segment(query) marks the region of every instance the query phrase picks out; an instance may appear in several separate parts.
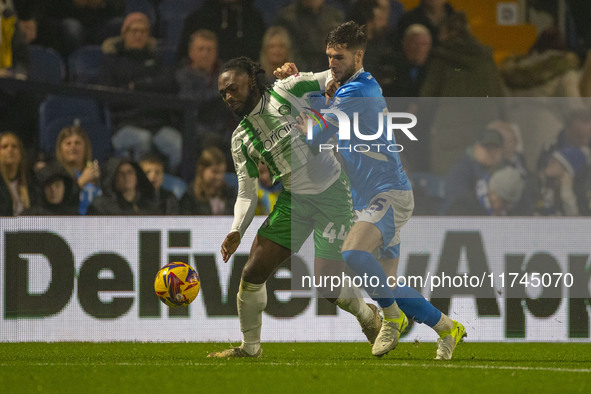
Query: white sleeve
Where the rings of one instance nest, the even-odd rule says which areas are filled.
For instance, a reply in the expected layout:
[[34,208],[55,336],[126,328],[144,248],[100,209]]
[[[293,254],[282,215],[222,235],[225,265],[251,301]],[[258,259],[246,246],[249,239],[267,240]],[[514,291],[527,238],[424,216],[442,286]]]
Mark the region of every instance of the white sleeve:
[[320,86],[324,89],[325,89],[327,84],[333,79],[332,76],[330,69],[325,71],[317,73],[314,73],[314,78],[319,81]]
[[236,202],[234,208],[234,217],[231,232],[239,231],[241,238],[253,219],[258,201],[257,189],[258,169],[255,167],[254,171],[252,160],[244,155],[239,146],[232,151],[238,182],[238,193]]
[[323,93],[329,80],[333,78],[330,69],[319,73],[305,72],[298,73],[282,80],[277,80],[275,83],[274,88],[280,88],[292,94],[297,97],[302,97],[311,94]]
[[258,199],[257,194],[257,187],[256,180],[248,177],[241,182],[239,179],[239,189],[237,199],[234,208],[234,218],[231,230],[231,232],[238,231],[241,238],[254,217]]

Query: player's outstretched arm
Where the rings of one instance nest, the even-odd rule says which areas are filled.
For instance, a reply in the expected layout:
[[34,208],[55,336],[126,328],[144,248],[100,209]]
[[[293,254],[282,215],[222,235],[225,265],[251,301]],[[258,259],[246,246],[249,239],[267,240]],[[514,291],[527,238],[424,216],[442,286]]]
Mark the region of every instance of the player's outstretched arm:
[[233,231],[227,235],[221,246],[221,251],[224,262],[227,262],[231,256],[236,250],[240,244],[241,238],[239,231]]

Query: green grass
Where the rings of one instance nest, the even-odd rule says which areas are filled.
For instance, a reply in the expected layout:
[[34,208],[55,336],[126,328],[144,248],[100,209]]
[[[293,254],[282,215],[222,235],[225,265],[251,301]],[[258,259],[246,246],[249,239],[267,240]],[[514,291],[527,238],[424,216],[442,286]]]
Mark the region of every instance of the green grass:
[[395,351],[380,359],[371,356],[369,345],[358,343],[265,343],[263,356],[260,360],[246,359],[220,360],[206,358],[207,352],[228,348],[228,344],[204,343],[0,343],[0,392],[5,393],[192,393],[289,393],[326,392],[331,393],[402,392],[425,393],[500,393],[591,392],[591,343],[550,344],[490,343],[474,343],[466,342],[457,348],[453,361],[435,362],[435,343],[401,343]]

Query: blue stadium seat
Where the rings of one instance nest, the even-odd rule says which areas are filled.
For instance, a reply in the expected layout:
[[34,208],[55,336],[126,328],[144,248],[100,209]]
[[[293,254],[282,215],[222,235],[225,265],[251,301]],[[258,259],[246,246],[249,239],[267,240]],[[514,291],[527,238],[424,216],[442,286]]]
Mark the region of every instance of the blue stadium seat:
[[158,15],[159,19],[158,36],[165,44],[176,48],[181,37],[185,19],[189,14],[202,5],[202,0],[163,0],[158,6]]
[[149,0],[125,0],[125,10],[126,14],[134,12],[141,12],[145,14],[148,18],[152,27],[153,28],[156,23],[157,18],[156,12]]
[[162,187],[166,190],[171,192],[180,200],[185,192],[187,185],[185,181],[178,177],[168,174],[164,174],[164,177]]
[[416,172],[409,174],[414,188],[420,188],[424,190],[427,196],[435,198],[442,199],[445,197],[445,185],[444,178],[438,175],[432,173],[426,172]]
[[64,61],[59,53],[53,49],[37,45],[32,45],[29,47],[30,53],[30,64],[28,74],[28,78],[33,81],[56,83],[58,83],[65,80],[66,72]]
[[227,172],[225,175],[224,180],[227,185],[233,188],[237,193],[238,189],[238,182],[236,174],[234,173]]
[[172,67],[174,68],[176,64],[176,47],[170,46],[158,46],[157,51],[159,57],[165,66]]
[[100,45],[89,45],[81,47],[71,54],[68,59],[69,79],[70,82],[89,84],[96,84],[98,80],[101,63],[104,55]]
[[277,0],[270,2],[266,0],[254,0],[253,3],[254,7],[259,11],[263,18],[267,26],[272,26],[274,23],[277,16],[281,10],[292,3],[293,3],[293,0]]
[[39,144],[40,150],[49,154],[54,155],[57,137],[62,128],[79,122],[82,127],[87,131],[93,151],[93,157],[102,162],[108,159],[112,151],[111,142],[111,124],[109,111],[94,99],[89,98],[58,96],[48,96],[39,106]]
[[[111,135],[109,128],[103,124],[86,118],[81,118],[63,117],[54,119],[47,124],[40,133],[40,149],[53,157],[55,153],[56,143],[59,133],[64,127],[68,127],[74,124],[80,124],[88,134],[92,149],[93,157],[101,163],[105,162],[112,156]],[[43,136],[43,141],[41,141],[41,136]]]

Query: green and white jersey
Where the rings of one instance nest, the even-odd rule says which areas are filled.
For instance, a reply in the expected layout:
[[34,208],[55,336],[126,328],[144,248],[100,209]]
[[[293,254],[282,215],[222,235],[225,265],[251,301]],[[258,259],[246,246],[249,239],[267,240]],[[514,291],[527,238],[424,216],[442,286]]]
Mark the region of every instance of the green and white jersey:
[[231,146],[239,187],[233,231],[238,231],[242,234],[250,222],[255,211],[251,205],[256,205],[256,193],[259,163],[265,164],[275,180],[280,180],[287,191],[300,194],[320,194],[339,178],[341,168],[332,151],[319,152],[311,148],[302,134],[293,126],[297,123],[295,118],[309,105],[308,96],[323,92],[326,80],[331,75],[329,71],[317,74],[309,73],[300,73],[283,80],[276,81],[272,89],[266,92],[249,115],[242,119],[232,136]]

